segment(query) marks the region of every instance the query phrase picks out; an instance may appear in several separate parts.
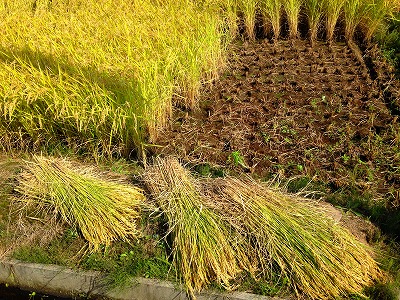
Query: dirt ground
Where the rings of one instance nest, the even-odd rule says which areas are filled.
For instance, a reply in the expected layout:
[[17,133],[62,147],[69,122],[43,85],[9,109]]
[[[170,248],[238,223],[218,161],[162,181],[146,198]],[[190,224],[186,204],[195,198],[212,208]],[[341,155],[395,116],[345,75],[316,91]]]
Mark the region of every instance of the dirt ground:
[[[346,186],[354,186],[389,199],[393,205],[400,205],[400,109],[400,82],[393,78],[393,71],[380,55],[376,47],[362,52],[363,60],[358,59],[352,50],[344,44],[335,44],[330,47],[322,42],[311,48],[308,42],[299,40],[294,42],[280,41],[275,45],[265,41],[239,45],[231,51],[228,70],[212,85],[201,91],[200,110],[191,112],[176,108],[171,126],[162,133],[156,143],[161,146],[154,151],[159,154],[173,154],[191,161],[219,166],[230,164],[263,177],[268,177],[278,174],[286,179],[295,175],[306,176],[328,183],[334,189]],[[238,165],[238,159],[243,158],[243,163]]]

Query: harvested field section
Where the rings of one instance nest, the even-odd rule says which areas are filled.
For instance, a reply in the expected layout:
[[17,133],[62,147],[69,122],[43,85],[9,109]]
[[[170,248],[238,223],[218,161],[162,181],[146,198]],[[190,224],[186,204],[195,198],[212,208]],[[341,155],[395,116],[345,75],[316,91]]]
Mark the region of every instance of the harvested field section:
[[[274,46],[265,41],[252,44],[245,44],[233,51],[230,59],[231,67],[211,89],[203,92],[202,109],[197,112],[181,111],[172,123],[172,129],[160,135],[158,152],[176,154],[198,162],[208,162],[223,165],[232,160],[232,153],[241,153],[248,171],[267,177],[277,173],[286,178],[295,175],[309,176],[328,183],[334,188],[352,185],[384,196],[395,204],[399,202],[400,175],[398,169],[400,162],[400,125],[397,117],[386,102],[382,80],[371,77],[371,69],[357,59],[345,44],[336,44],[331,47],[319,42],[313,49],[307,41],[281,41]],[[399,83],[393,80],[391,91],[394,85]]]

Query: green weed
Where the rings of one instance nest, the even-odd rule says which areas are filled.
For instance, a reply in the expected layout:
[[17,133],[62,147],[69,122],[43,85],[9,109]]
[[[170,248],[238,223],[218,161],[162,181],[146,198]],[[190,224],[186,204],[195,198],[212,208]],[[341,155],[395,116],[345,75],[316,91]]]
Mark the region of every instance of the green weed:
[[232,161],[235,166],[240,166],[247,169],[248,167],[245,162],[245,160],[240,151],[233,151],[230,155],[228,159],[228,161]]
[[400,17],[400,13],[396,13],[390,20],[387,25],[387,29],[379,34],[377,38],[383,49],[383,53],[387,60],[392,63],[396,70],[397,75],[400,76]]
[[209,165],[211,164],[198,164],[200,165],[196,165],[194,169],[198,174],[204,177],[210,177],[214,178],[219,177],[224,177],[225,175],[225,171],[221,168],[216,168]]
[[25,246],[15,250],[12,256],[15,260],[16,259],[26,262],[45,264],[55,264],[59,263],[59,261],[51,256],[46,250],[41,247],[37,246],[33,246],[29,245],[30,246]]

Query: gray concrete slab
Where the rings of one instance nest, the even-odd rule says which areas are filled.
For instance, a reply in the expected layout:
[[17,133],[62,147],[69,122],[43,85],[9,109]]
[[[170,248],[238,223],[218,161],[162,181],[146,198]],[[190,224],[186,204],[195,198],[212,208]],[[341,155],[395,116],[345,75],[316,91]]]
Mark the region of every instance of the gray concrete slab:
[[[102,298],[120,300],[187,300],[189,299],[183,289],[168,282],[153,279],[139,278],[132,279],[131,284],[124,288],[119,288],[115,290],[110,290],[105,287],[102,280],[104,277],[100,272],[76,270],[68,268],[52,265],[46,265],[30,263],[26,263],[14,260],[9,260],[5,261],[0,261],[0,282],[12,286],[18,287],[23,290],[40,292],[46,294],[64,297],[91,296],[97,299]],[[220,293],[205,291],[196,296],[198,300],[284,300],[280,298],[263,296],[240,292],[232,292]]]

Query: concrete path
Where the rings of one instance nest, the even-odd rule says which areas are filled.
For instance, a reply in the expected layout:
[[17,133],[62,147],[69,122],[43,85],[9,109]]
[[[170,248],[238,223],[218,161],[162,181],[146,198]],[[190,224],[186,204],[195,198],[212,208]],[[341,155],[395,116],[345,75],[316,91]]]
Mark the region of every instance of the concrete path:
[[[169,282],[152,279],[138,278],[132,280],[132,284],[128,287],[109,291],[102,283],[103,276],[100,272],[75,270],[63,267],[52,265],[46,265],[21,262],[14,260],[8,261],[0,261],[0,283],[4,283],[29,291],[33,291],[56,296],[73,298],[86,297],[90,297],[89,299],[141,300],[185,300],[189,299],[183,290]],[[196,297],[199,300],[284,300],[281,298],[274,298],[239,292],[216,293],[214,292],[203,292]]]

